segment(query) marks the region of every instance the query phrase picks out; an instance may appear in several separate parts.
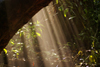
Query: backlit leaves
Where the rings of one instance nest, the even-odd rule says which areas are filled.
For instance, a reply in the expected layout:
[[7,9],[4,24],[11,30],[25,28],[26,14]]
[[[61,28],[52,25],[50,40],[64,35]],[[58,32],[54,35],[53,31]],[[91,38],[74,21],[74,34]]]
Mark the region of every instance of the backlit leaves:
[[82,53],[81,49],[78,53],[78,55],[83,55],[83,51]]
[[17,53],[19,51],[17,50],[11,50],[15,53]]
[[64,11],[64,17],[66,17],[66,15],[69,10],[67,7]]
[[41,34],[37,32],[36,31],[37,36],[41,36]]
[[10,42],[13,46],[14,44],[14,40],[11,39]]
[[56,0],[56,4],[58,4],[58,0]]
[[95,59],[93,55],[91,55],[90,54],[89,59],[91,63],[96,63]]
[[7,51],[4,47],[3,51],[4,49],[5,54],[7,54]]

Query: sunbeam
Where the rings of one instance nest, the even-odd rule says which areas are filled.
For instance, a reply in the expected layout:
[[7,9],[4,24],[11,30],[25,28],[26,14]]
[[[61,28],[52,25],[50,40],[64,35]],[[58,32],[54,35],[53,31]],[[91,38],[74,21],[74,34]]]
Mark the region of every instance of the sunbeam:
[[[87,33],[84,22],[87,20],[83,21],[84,18],[78,14],[77,9],[78,4],[73,3],[72,4],[70,3],[71,1],[74,2],[73,0],[69,1],[68,2],[65,0],[57,0],[53,1],[46,7],[42,9],[29,20],[27,24],[25,24],[22,28],[18,30],[11,40],[9,42],[6,48],[4,48],[4,49],[0,56],[0,67],[88,67],[90,64],[90,67],[91,67],[91,65],[95,66],[96,62],[96,60],[94,57],[94,53],[98,52],[93,48],[95,43],[94,39],[92,42],[92,49],[90,50],[86,50],[85,45],[90,44],[88,43],[86,44],[87,41],[83,40],[86,38],[82,38],[81,34],[82,35],[87,34],[85,33],[80,33],[84,31],[83,30],[84,28]],[[84,12],[80,10],[81,8],[80,6],[79,12],[84,13]],[[89,52],[91,53],[86,53],[86,51]],[[76,13],[74,12],[75,10],[76,12]],[[83,65],[85,66],[82,66]]]

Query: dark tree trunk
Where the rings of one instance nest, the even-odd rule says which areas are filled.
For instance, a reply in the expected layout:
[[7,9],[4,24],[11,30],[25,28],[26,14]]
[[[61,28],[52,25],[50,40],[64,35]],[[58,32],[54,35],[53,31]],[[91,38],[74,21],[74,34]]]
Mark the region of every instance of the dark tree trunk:
[[39,10],[48,5],[52,0],[0,0],[0,52],[1,52],[3,48],[7,45],[9,41],[17,31],[18,29],[22,27],[22,26],[28,22],[28,20],[30,20],[32,16],[36,14]]

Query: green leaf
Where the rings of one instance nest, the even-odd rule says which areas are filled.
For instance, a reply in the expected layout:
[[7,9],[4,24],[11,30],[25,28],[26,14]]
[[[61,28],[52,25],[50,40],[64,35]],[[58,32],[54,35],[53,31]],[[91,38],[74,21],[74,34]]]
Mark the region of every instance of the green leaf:
[[22,36],[21,32],[20,34],[20,38]]
[[58,4],[58,0],[56,0],[56,4]]
[[7,51],[4,47],[3,51],[4,49],[5,54],[7,54]]
[[83,55],[83,53],[80,49],[78,52],[78,55]]
[[24,36],[24,32],[20,32],[20,38],[23,34]]
[[41,34],[37,32],[35,33],[39,36],[41,36]]
[[92,54],[91,56],[90,54],[89,58],[90,62],[94,62],[95,64],[95,60]]
[[19,55],[19,53],[16,54]]
[[11,50],[15,53],[17,53],[19,51],[17,50]]
[[14,45],[14,42],[12,40],[11,43],[12,44]]
[[66,17],[66,15],[69,10],[67,7],[64,11],[64,17]]
[[37,24],[39,24],[40,23],[37,19]]

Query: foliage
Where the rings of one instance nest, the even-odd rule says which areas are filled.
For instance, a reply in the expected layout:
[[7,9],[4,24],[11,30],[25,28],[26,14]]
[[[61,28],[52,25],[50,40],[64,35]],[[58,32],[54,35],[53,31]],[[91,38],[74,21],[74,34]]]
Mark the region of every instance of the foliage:
[[[41,25],[39,21],[36,22],[35,21],[33,25],[33,22],[28,22],[28,24],[24,26],[20,29],[19,29],[15,35],[9,42],[8,46],[7,47],[3,49],[5,53],[9,58],[8,60],[11,61],[9,60],[13,60],[14,62],[14,59],[21,60],[25,61],[25,60],[29,61],[25,56],[24,58],[25,54],[24,56],[25,49],[29,49],[27,50],[28,54],[34,53],[34,55],[37,55],[37,58],[40,52],[38,43],[36,38],[38,37],[42,37],[41,36],[42,29],[40,28],[38,28],[38,32],[35,32],[35,27],[38,26],[43,26],[42,23]],[[34,61],[32,57],[32,55],[28,55],[28,58],[32,60],[30,61],[33,62]],[[26,44],[25,43],[23,40],[24,39],[26,38],[28,42],[28,45]],[[34,47],[36,49],[33,49],[33,45]],[[30,41],[33,40],[32,42]],[[12,62],[8,62],[10,63]],[[29,33],[30,32],[32,33]]]
[[87,54],[89,55],[85,57],[89,59],[89,61],[87,62],[89,65],[90,66],[99,66],[100,62],[99,63],[100,56],[99,58],[100,54],[99,55],[100,51],[99,47],[100,48],[99,46],[100,42],[99,43],[100,38],[98,37],[100,37],[99,33],[100,35],[99,31],[100,27],[99,29],[99,22],[100,24],[99,18],[99,14],[100,14],[99,10],[100,10],[98,7],[100,6],[100,1],[98,0],[91,1],[91,5],[92,4],[90,7],[86,7],[89,5],[87,3],[90,1],[85,0],[87,1],[84,1],[82,2],[87,4],[85,4],[83,5],[84,9],[85,15],[88,21],[88,23],[86,22],[84,22],[85,27],[81,32],[79,35],[81,36],[81,38],[83,41],[88,40],[88,44],[91,44],[89,45],[90,49],[88,48],[90,52],[90,54]]
[[[56,2],[61,5],[60,7],[59,5],[58,10],[63,12],[65,18],[66,17],[68,12],[69,13],[72,15],[69,17],[69,20],[73,20],[73,18],[78,17],[78,18],[82,17],[84,21],[80,22],[82,23],[84,28],[81,31],[79,35],[81,38],[78,38],[86,44],[85,47],[86,45],[86,50],[79,50],[75,56],[74,60],[75,60],[77,56],[77,61],[74,62],[76,62],[76,66],[79,66],[77,65],[78,63],[80,67],[88,66],[92,67],[97,66],[99,66],[100,62],[99,63],[100,56],[99,58],[100,54],[100,45],[99,47],[100,41],[99,43],[100,39],[100,10],[99,5],[100,7],[100,1],[98,0],[77,0],[77,2],[73,2],[66,0],[67,1],[60,0]],[[77,16],[77,12],[76,14],[74,10],[77,9],[78,9],[78,11],[80,15],[80,16],[81,17]],[[72,51],[76,49],[76,46],[73,50],[72,48]]]
[[[100,42],[100,10],[99,5],[100,7],[100,1],[98,0],[77,0],[78,3],[69,1],[67,0],[56,0],[56,5],[59,5],[58,8],[59,11],[62,12],[64,17],[70,20],[74,20],[75,18],[79,18],[81,17],[84,21],[79,23],[82,23],[83,27],[83,30],[81,30],[79,36],[82,38],[75,38],[82,41],[86,44],[86,49],[84,49],[78,50],[77,44],[74,42],[68,42],[65,44],[56,43],[62,45],[62,49],[61,47],[58,47],[58,53],[60,50],[64,50],[66,53],[60,56],[62,57],[61,59],[59,55],[54,48],[49,51],[42,51],[42,54],[47,57],[45,57],[45,60],[48,61],[52,62],[51,65],[55,65],[53,66],[58,67],[59,63],[62,62],[70,62],[71,58],[74,61],[76,66],[83,67],[95,67],[100,65],[99,59],[100,59]],[[15,38],[17,39],[11,39],[9,42],[9,49],[4,49],[5,53],[12,57],[14,58],[21,59],[24,61],[26,60],[27,62],[27,58],[24,57],[24,52],[25,48],[28,49],[27,54],[29,54],[28,58],[32,60],[30,61],[33,62],[33,67],[35,64],[34,60],[39,60],[38,63],[43,61],[43,58],[41,58],[41,52],[39,48],[40,48],[39,43],[38,45],[37,37],[42,37],[41,34],[43,30],[41,28],[37,28],[37,30],[40,32],[36,32],[35,29],[36,26],[40,26],[45,27],[38,21],[34,22],[30,22],[22,28],[17,31]],[[66,54],[68,51],[69,46],[71,49],[72,47],[72,55],[74,55],[70,57],[66,56]],[[23,38],[27,38],[28,44],[27,46],[22,39],[25,39]],[[74,12],[75,9],[77,9],[79,13],[80,17],[77,16],[77,13]],[[32,57],[34,56],[30,54],[33,54],[37,57],[35,58]],[[40,65],[40,67],[43,67],[43,65]],[[33,47],[34,45],[34,49],[32,49]],[[25,35],[26,37],[23,36]],[[32,40],[33,42],[30,41]],[[40,60],[38,59],[42,59]],[[89,3],[91,4],[88,4]],[[69,14],[71,15],[68,15]],[[29,33],[30,32],[32,33]],[[67,59],[69,60],[66,60]]]
[[4,47],[3,51],[4,49],[5,54],[7,54],[7,51]]

